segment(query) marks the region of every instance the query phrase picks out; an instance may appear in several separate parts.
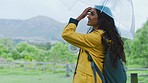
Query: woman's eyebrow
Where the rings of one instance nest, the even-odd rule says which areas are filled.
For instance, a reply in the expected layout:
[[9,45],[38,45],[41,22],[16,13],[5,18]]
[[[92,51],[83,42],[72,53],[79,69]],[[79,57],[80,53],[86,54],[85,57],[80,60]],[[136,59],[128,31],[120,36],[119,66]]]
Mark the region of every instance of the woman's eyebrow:
[[94,11],[90,11],[91,15],[92,14],[96,13]]

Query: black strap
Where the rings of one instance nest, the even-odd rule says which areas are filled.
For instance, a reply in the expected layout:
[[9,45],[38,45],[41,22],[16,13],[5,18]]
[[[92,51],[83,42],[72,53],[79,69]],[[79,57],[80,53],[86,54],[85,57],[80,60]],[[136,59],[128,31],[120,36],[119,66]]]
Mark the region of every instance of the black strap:
[[96,72],[97,72],[102,80],[103,83],[105,83],[105,79],[102,73],[95,63],[94,62],[90,54],[88,53],[90,52],[87,52],[88,56],[88,60],[91,62],[91,66],[94,74],[95,83],[97,83],[96,76]]
[[80,48],[79,52],[76,65],[73,78],[75,77],[76,72],[78,64],[80,53],[81,49]]
[[93,71],[94,75],[95,83],[97,83],[96,75],[96,71],[95,64],[92,59],[89,53],[88,54],[88,59],[91,63],[91,67]]

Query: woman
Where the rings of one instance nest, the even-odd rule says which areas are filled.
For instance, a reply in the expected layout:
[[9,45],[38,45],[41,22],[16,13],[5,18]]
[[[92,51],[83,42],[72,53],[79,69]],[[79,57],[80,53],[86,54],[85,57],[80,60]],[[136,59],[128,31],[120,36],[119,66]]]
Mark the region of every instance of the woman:
[[[93,60],[97,66],[100,70],[102,72],[103,67],[103,63],[105,55],[105,52],[109,46],[112,52],[111,57],[114,64],[112,65],[116,66],[115,64],[117,60],[117,58],[121,58],[125,63],[125,57],[123,45],[123,41],[121,39],[120,35],[119,35],[115,26],[114,21],[112,17],[109,17],[112,15],[110,10],[108,7],[102,6],[96,6],[93,8],[89,7],[84,10],[82,14],[79,15],[76,19],[70,18],[68,25],[65,28],[62,34],[62,36],[65,40],[73,45],[78,47],[80,48],[80,52],[79,55],[75,72],[74,77],[73,83],[93,83],[95,82],[93,72],[91,67],[91,63],[88,59],[87,51],[88,52],[89,52]],[[85,34],[77,33],[76,31],[75,33],[78,22],[87,16],[88,20],[88,21],[87,25],[92,27],[94,29],[89,33]],[[102,83],[102,81],[99,75],[97,73],[97,83]],[[109,15],[106,14],[111,14]]]

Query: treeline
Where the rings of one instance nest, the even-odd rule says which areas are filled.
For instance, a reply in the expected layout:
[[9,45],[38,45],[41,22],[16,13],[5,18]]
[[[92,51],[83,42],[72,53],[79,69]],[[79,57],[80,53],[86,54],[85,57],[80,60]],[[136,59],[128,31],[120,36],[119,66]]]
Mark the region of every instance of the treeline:
[[125,51],[127,59],[127,65],[136,65],[142,67],[147,67],[148,69],[148,19],[141,29],[138,30],[135,35],[134,40],[128,40],[124,39],[124,43]]
[[[63,42],[58,42],[53,45],[52,46],[50,42],[44,43],[32,43],[22,42],[17,44],[11,40],[10,39],[2,38],[0,40],[0,58],[3,58],[7,60],[8,61],[20,60],[23,61],[41,61],[46,62],[63,63],[72,63],[76,62],[77,58],[77,54],[70,53],[68,50],[68,44]],[[127,63],[127,65],[134,65],[142,67],[148,67],[148,20],[143,26],[143,27],[136,32],[134,40],[122,39],[124,40],[124,44]]]
[[31,61],[46,62],[63,63],[74,63],[76,59],[76,54],[74,54],[70,53],[67,49],[68,48],[68,44],[61,42],[57,42],[57,43],[53,45],[52,46],[50,42],[44,43],[31,43],[23,42],[16,44],[12,40],[5,38],[1,39],[0,40],[0,58],[3,58],[8,61],[20,60],[23,61]]

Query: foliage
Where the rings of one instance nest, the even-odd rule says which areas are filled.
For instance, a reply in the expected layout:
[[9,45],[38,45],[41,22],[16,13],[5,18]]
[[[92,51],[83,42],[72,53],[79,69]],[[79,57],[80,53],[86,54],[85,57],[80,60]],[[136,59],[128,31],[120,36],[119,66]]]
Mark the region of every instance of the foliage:
[[12,40],[6,38],[2,38],[0,41],[0,57],[2,57],[6,58],[11,57],[9,53],[14,49],[14,44]]
[[50,60],[56,63],[59,62],[63,62],[61,63],[65,62],[63,63],[68,62],[74,62],[76,57],[75,54],[71,54],[68,50],[67,47],[68,49],[68,44],[65,44],[61,42],[57,42],[54,46],[51,47],[50,54]]
[[32,60],[37,61],[44,61],[44,57],[46,56],[47,52],[45,50],[41,49],[38,48],[34,46],[27,43],[21,43],[16,46],[16,50],[14,50],[13,58],[16,59],[23,59],[29,61],[34,61]]
[[0,39],[0,57],[4,58],[10,61],[15,60],[33,61],[53,62],[57,63],[58,62],[67,63],[71,63],[75,61],[77,56],[74,55],[76,54],[71,54],[68,50],[68,44],[60,42],[54,43],[56,44],[52,45],[51,44],[50,42],[38,44],[36,43],[32,43],[22,42],[15,45],[15,44],[12,40],[8,39],[7,39],[3,38],[5,39]]
[[131,64],[135,65],[133,64],[142,65],[144,67],[148,67],[148,61],[147,63],[148,59],[148,20],[143,27],[136,32],[134,40],[125,40],[125,52],[127,56],[127,61],[129,65]]
[[52,46],[53,45],[49,42],[45,43],[30,43],[40,49],[46,50],[50,50],[50,49]]

